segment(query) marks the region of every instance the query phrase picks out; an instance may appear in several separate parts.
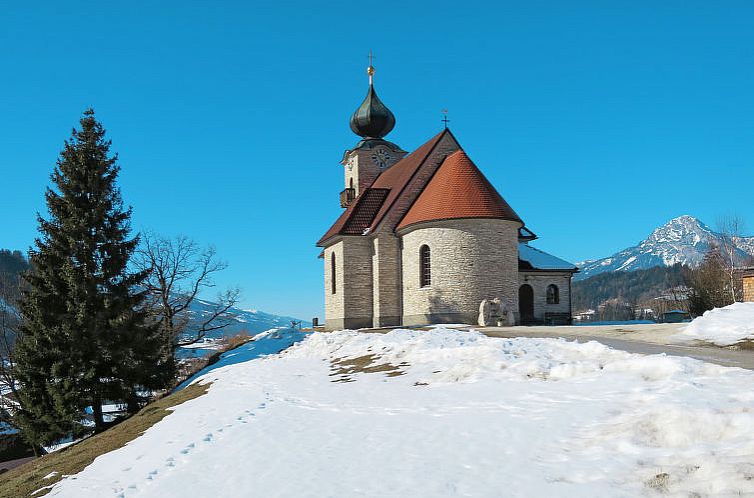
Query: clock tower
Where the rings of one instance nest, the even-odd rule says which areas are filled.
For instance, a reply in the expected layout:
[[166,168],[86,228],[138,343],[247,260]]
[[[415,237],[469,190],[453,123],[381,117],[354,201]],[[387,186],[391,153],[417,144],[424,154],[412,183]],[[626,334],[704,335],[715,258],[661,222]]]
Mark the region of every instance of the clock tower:
[[408,154],[397,145],[383,139],[393,128],[395,124],[395,118],[393,114],[382,102],[377,95],[374,88],[373,79],[375,68],[370,64],[367,70],[369,78],[369,87],[367,96],[352,116],[350,122],[351,129],[363,139],[354,148],[346,151],[341,163],[344,167],[344,188],[340,196],[341,207],[346,207],[385,170]]

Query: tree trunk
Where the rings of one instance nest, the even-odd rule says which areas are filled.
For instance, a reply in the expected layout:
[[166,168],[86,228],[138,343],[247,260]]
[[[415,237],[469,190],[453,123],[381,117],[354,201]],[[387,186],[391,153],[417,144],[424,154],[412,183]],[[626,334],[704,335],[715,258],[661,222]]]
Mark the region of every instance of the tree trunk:
[[100,432],[104,427],[104,422],[102,408],[102,400],[101,395],[98,391],[94,396],[93,402],[92,403],[93,415],[95,426],[95,432]]
[[128,395],[127,404],[127,411],[130,416],[138,412],[140,407],[139,399],[134,388]]

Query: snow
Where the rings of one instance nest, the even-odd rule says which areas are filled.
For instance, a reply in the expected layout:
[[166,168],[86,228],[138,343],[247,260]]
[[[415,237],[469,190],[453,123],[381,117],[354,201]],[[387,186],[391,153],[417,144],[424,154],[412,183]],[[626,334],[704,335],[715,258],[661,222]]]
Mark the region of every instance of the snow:
[[215,350],[220,349],[223,345],[222,341],[217,339],[208,338],[204,338],[204,339],[191,344],[183,345],[179,347],[186,349],[200,349]]
[[615,271],[620,271],[625,269],[626,268],[627,268],[637,259],[636,256],[631,256]]
[[[194,382],[211,383],[208,393],[176,407],[173,413],[122,448],[102,456],[77,475],[65,477],[48,495],[57,497],[312,496],[633,496],[663,492],[667,496],[710,495],[750,495],[754,493],[754,391],[754,372],[710,364],[688,358],[637,355],[611,349],[596,342],[579,343],[553,339],[503,339],[439,327],[429,331],[397,330],[382,334],[348,331],[312,334],[283,353],[227,365],[209,371]],[[360,362],[368,372],[353,371]]]
[[711,343],[720,346],[730,346],[746,340],[754,340],[754,302],[738,302],[722,308],[717,308],[707,311],[700,317],[696,318],[678,334],[670,338],[679,342],[690,342],[699,341]]
[[576,269],[575,265],[531,246],[525,243],[519,243],[519,259],[529,262],[535,269],[558,269],[571,270]]
[[180,384],[174,391],[180,390],[212,371],[227,366],[249,361],[270,354],[278,353],[304,338],[306,334],[298,330],[287,329],[278,326],[255,335],[252,340],[238,347],[222,353],[217,361],[201,370]]

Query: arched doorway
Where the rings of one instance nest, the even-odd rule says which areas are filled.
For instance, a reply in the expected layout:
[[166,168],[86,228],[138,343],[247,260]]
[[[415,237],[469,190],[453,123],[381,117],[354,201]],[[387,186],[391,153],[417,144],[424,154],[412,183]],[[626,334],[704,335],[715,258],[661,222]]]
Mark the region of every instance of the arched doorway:
[[521,324],[526,324],[534,322],[534,295],[533,288],[527,284],[522,284],[519,289],[519,315]]

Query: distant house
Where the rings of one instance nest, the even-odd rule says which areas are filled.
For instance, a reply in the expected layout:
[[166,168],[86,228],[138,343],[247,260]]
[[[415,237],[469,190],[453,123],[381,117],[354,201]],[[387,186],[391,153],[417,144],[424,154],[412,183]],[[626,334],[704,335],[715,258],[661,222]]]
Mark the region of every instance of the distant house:
[[748,302],[754,302],[754,267],[751,266],[747,267],[741,267],[736,269],[736,272],[740,280],[743,291],[743,301]]
[[691,319],[689,312],[682,310],[672,310],[662,314],[662,323],[680,323]]

